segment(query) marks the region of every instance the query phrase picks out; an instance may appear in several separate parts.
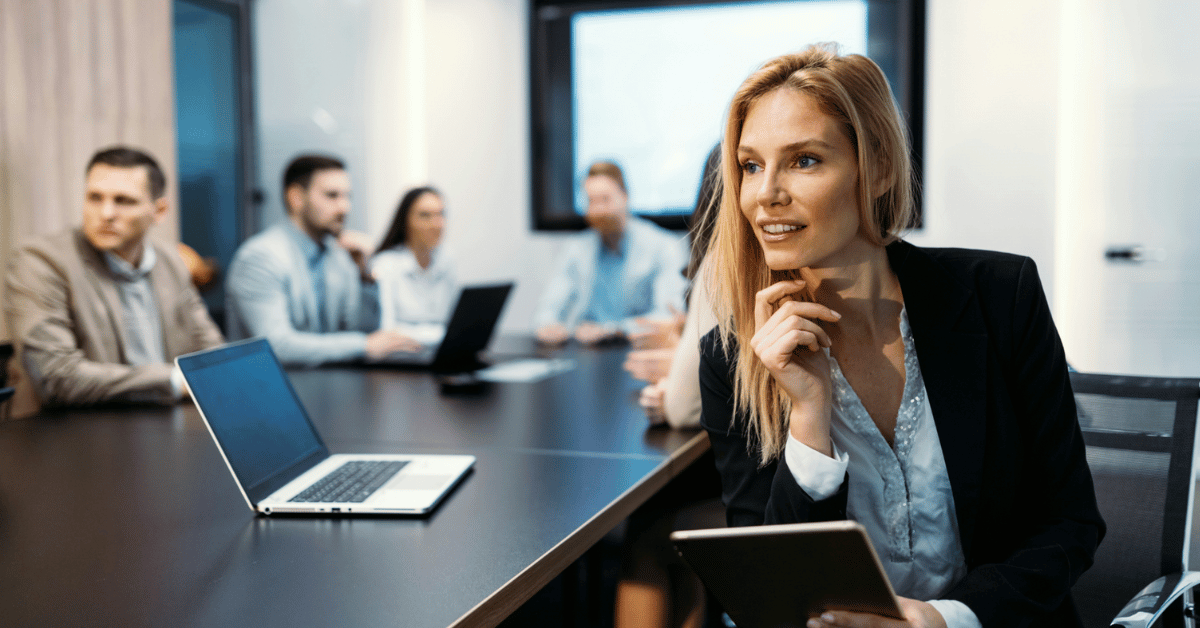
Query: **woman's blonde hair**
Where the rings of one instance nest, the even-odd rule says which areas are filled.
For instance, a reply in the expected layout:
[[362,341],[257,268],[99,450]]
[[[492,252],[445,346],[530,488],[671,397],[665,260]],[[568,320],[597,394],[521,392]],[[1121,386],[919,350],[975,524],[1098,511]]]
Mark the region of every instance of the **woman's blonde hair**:
[[739,341],[734,379],[735,415],[745,417],[752,447],[757,446],[761,465],[781,455],[786,439],[790,402],[748,344],[755,331],[755,294],[778,281],[798,277],[798,270],[772,272],[767,266],[761,248],[740,207],[741,170],[736,153],[748,110],[760,97],[779,88],[788,88],[811,97],[822,112],[840,122],[857,154],[860,233],[881,247],[896,239],[913,218],[913,185],[905,126],[882,70],[871,59],[858,55],[839,55],[834,44],[817,44],[802,51],[772,59],[748,77],[738,89],[729,108],[722,146],[723,194],[709,253],[708,277],[723,346],[728,352],[735,338]]

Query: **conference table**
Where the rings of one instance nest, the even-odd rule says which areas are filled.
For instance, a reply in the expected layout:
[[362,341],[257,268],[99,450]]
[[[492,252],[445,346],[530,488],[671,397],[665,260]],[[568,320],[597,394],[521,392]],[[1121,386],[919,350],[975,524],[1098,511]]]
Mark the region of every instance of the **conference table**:
[[[430,373],[405,369],[358,366],[288,371],[311,418],[333,452],[468,453],[477,456],[476,467],[431,515],[425,517],[347,518],[255,516],[242,497],[193,405],[56,410],[35,419],[0,424],[0,626],[495,626],[708,450],[707,437],[698,430],[650,429],[636,401],[640,385],[620,368],[627,348],[590,349],[570,348],[540,355],[573,360],[574,368],[539,381],[496,383],[448,394]],[[492,350],[499,360],[538,353],[529,338],[501,338]]]

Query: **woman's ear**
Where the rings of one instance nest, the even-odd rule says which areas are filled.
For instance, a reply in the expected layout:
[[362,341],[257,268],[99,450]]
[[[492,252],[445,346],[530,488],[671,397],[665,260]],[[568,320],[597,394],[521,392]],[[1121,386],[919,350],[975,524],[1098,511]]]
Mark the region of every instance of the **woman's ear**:
[[896,184],[896,177],[894,169],[890,168],[880,168],[876,170],[876,175],[870,191],[871,199],[875,200],[891,190]]

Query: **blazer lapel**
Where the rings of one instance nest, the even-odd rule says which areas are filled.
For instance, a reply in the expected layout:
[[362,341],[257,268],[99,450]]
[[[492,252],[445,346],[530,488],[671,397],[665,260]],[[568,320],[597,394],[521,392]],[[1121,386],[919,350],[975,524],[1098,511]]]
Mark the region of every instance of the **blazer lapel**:
[[[166,249],[158,248],[155,252],[158,258],[148,277],[153,289],[155,302],[159,317],[165,358],[170,362],[176,356],[192,351],[191,342],[186,346],[181,346],[183,342],[190,340],[179,333],[185,328],[177,327],[177,303],[174,299],[170,298],[178,293],[178,289],[172,284],[167,262],[162,258],[168,254]],[[145,246],[154,246],[148,238]]]
[[951,485],[964,554],[969,556],[981,492],[987,413],[987,336],[986,327],[974,292],[951,275],[925,252],[901,240],[888,246],[889,261],[900,282],[930,405],[935,421]]

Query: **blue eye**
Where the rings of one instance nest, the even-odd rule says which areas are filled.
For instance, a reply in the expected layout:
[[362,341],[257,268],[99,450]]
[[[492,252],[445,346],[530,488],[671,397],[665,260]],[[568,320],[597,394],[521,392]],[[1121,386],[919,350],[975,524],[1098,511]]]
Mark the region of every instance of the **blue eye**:
[[760,167],[756,163],[752,162],[744,162],[742,165],[742,170],[746,173],[750,174],[754,174],[760,171]]
[[797,160],[797,165],[801,168],[807,169],[817,165],[818,161],[814,156],[808,155],[801,155]]

